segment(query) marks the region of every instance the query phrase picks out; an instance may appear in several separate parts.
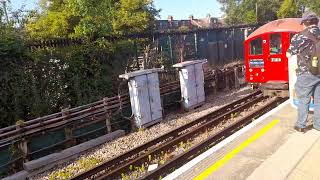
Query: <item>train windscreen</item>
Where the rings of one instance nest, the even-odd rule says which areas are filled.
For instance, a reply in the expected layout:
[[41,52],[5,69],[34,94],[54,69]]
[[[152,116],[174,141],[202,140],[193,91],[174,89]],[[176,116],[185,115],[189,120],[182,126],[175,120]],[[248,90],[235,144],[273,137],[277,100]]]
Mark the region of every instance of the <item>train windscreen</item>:
[[279,33],[275,33],[277,34],[270,34],[270,54],[282,54],[282,41],[281,34]]
[[262,45],[262,39],[263,38],[259,37],[255,39],[250,42],[250,55],[259,55],[263,54]]

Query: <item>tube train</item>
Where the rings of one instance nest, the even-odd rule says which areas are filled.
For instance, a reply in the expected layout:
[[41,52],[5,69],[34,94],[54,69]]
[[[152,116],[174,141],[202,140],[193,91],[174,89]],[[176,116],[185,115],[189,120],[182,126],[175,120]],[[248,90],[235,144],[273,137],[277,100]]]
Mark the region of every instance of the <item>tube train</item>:
[[[286,53],[290,45],[290,41],[295,34],[303,30],[303,27],[300,23],[300,18],[286,18],[273,21],[266,24],[257,29],[246,38],[245,43],[245,55],[246,77],[246,81],[254,87],[259,87],[266,96],[272,96],[289,97],[289,85],[290,87],[290,94],[291,102],[296,108],[297,102],[296,95],[294,89],[294,84],[296,79],[295,70],[297,66],[296,57],[293,57],[293,60],[288,61]],[[312,109],[313,103],[311,103],[311,111]],[[290,79],[289,76],[289,71],[290,73]]]

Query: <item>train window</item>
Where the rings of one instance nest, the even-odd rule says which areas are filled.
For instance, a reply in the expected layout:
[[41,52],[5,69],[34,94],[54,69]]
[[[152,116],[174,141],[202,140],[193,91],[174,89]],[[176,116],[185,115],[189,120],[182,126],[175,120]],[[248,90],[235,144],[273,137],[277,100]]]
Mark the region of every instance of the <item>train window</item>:
[[271,34],[270,37],[270,54],[282,54],[282,47],[281,34]]
[[250,54],[253,55],[259,55],[263,54],[262,51],[262,37],[258,37],[260,38],[257,38],[251,41],[250,44]]

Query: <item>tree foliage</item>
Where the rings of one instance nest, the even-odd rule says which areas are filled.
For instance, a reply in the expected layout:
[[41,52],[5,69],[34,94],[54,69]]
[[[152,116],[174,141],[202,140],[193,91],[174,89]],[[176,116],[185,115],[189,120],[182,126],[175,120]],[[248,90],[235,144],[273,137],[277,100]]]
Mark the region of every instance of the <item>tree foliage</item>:
[[271,21],[279,18],[292,17],[300,17],[304,10],[309,9],[319,14],[320,16],[320,1],[308,0],[218,0],[222,6],[222,10],[226,16],[226,24],[241,24],[245,23],[250,24],[258,22],[259,23],[263,23]]
[[[277,10],[279,9],[280,5],[280,1],[278,0],[218,0],[222,5],[222,9],[226,14],[226,20],[227,24],[236,24],[249,23],[264,22],[276,19],[277,17]],[[256,13],[256,9],[257,7],[257,11]]]
[[111,24],[112,20],[112,16],[114,13],[113,5],[116,1],[112,0],[96,1],[92,0],[69,0],[67,6],[71,11],[73,16],[78,18],[78,21],[73,24],[73,28],[75,36],[91,36],[99,34],[102,35],[109,35],[112,30]]
[[69,19],[67,14],[63,12],[62,13],[58,12],[51,12],[51,11],[44,15],[36,15],[34,18],[38,20],[34,21],[30,21],[30,22],[27,26],[27,30],[30,36],[35,39],[41,38],[58,37],[66,37],[72,32],[72,28],[68,22],[68,18]]
[[291,17],[291,18],[295,17],[299,17],[301,16],[301,12],[300,14],[298,6],[296,2],[297,1],[291,0],[284,0],[284,1],[281,6],[277,14],[278,17],[281,18],[287,18]]
[[320,16],[320,1],[316,0],[298,0],[298,3],[312,11],[316,13]]
[[152,4],[150,0],[119,0],[117,4],[116,2],[115,9],[116,9],[113,22],[112,23],[113,30],[118,34],[126,34],[143,32],[154,29],[155,22],[155,18],[158,14],[159,11],[156,10]]
[[3,21],[1,27],[0,32],[0,83],[0,127],[5,125],[9,125],[19,119],[17,115],[24,110],[21,107],[23,101],[22,97],[24,93],[21,87],[25,86],[22,80],[23,72],[22,67],[24,62],[22,61],[25,52],[23,46],[23,40],[19,36],[12,28],[7,26]]
[[32,38],[72,37],[87,37],[120,34],[133,33],[145,31],[153,28],[155,17],[158,13],[158,12],[153,6],[152,0],[106,0],[102,1],[84,0],[42,0],[41,2],[42,12],[39,12],[38,15],[32,18],[27,25],[27,30]]

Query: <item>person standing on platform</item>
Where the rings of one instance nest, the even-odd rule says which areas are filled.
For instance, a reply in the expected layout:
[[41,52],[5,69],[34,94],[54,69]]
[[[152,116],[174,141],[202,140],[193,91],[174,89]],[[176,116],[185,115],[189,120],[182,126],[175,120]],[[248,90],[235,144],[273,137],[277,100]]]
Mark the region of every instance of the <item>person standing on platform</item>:
[[296,123],[294,129],[300,132],[305,132],[309,109],[309,105],[311,100],[312,94],[314,101],[314,115],[313,128],[320,131],[320,74],[315,73],[311,67],[315,67],[320,68],[319,66],[320,56],[316,57],[314,54],[316,47],[318,47],[318,42],[320,42],[320,30],[318,26],[319,20],[315,13],[309,13],[303,15],[301,23],[305,29],[292,37],[290,46],[287,52],[287,56],[288,58],[293,55],[297,55],[298,69],[296,70],[297,76],[297,80],[295,86],[295,88],[299,102],[298,109],[298,118]]

